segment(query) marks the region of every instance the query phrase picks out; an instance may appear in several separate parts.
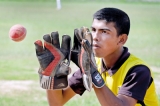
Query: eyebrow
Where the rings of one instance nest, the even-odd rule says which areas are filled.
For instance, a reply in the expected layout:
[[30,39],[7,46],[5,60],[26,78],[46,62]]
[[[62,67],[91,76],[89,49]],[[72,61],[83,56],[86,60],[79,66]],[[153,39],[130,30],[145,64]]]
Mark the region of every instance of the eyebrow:
[[[112,31],[110,29],[106,28],[102,28],[97,30],[103,30]],[[93,27],[91,26],[91,28],[95,28]]]

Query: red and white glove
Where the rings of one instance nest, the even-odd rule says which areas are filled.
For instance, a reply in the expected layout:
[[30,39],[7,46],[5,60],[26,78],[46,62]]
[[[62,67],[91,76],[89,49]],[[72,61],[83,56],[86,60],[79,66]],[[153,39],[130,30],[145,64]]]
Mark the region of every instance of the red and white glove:
[[71,39],[69,35],[63,35],[62,38],[62,43],[60,48],[59,37],[59,36],[58,32],[52,32],[51,34],[47,34],[43,36],[44,44],[43,44],[41,40],[38,40],[34,42],[36,50],[36,55],[40,65],[39,71],[38,71],[40,78],[40,86],[45,89],[62,89],[67,87],[68,86],[68,82],[67,77],[69,75],[70,71],[70,66],[69,68],[70,63]]

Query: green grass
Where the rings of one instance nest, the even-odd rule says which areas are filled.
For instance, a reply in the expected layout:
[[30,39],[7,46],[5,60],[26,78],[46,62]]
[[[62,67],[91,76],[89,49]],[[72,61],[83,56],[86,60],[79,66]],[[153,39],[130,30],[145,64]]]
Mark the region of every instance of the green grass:
[[[59,31],[59,35],[68,34],[73,37],[73,30],[82,26],[90,27],[92,22],[92,16],[94,12],[101,8],[106,7],[114,7],[119,8],[127,12],[130,17],[131,23],[131,29],[130,33],[129,38],[125,46],[128,46],[130,51],[134,54],[146,61],[150,65],[156,67],[160,67],[160,35],[159,37],[160,32],[159,27],[160,29],[160,13],[159,15],[160,7],[160,3],[142,2],[118,2],[114,0],[114,2],[108,1],[107,0],[101,1],[96,0],[94,1],[72,1],[62,1],[62,9],[57,11],[55,1],[47,0],[49,1],[42,1],[44,0],[38,2],[24,1],[23,2],[17,1],[2,0],[0,3],[0,21],[1,19],[0,26],[1,38],[0,45],[0,80],[9,80],[7,81],[16,80],[32,80],[36,82],[39,81],[37,72],[39,65],[35,53],[34,41],[41,39],[44,34],[49,33],[53,31]],[[34,89],[28,91],[18,92],[20,91],[13,92],[12,91],[13,95],[0,93],[0,106],[9,106],[15,104],[18,106],[48,106],[45,96],[45,92],[38,90]],[[98,101],[93,93],[85,93],[83,97],[77,96],[67,103],[66,106],[87,106],[91,104],[91,106],[97,106],[99,105]],[[9,39],[8,34],[10,27],[15,24],[21,24],[25,26],[27,30],[27,35],[25,39],[21,42],[15,42]],[[155,78],[159,78],[160,71],[155,71]],[[43,99],[37,100],[41,97],[41,95]],[[2,92],[3,89],[0,88]],[[35,86],[30,87],[36,87]],[[36,86],[38,88],[40,87]]]
[[3,89],[3,92],[1,89],[0,94],[1,94],[0,97],[0,106],[12,106],[13,104],[19,106],[47,106],[47,101],[45,91],[39,88],[36,87],[40,85],[38,84],[40,83],[34,82],[34,86],[33,83],[29,84],[29,86],[28,87],[24,87],[25,84],[21,83],[21,85],[19,85],[20,86],[22,86],[21,89],[15,88],[18,87],[17,83],[11,82],[14,83],[14,87],[12,84],[10,86],[13,88],[10,88],[10,90]]

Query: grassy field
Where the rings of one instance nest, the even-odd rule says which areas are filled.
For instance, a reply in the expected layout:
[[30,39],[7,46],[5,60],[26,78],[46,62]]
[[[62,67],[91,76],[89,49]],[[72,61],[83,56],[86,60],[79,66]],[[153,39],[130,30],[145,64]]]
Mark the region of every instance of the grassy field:
[[[92,22],[92,14],[99,9],[105,7],[114,7],[119,8],[127,12],[130,17],[131,23],[131,29],[128,41],[127,40],[126,46],[128,46],[130,51],[147,62],[151,66],[153,70],[157,86],[157,91],[160,96],[160,92],[158,89],[160,86],[158,82],[160,79],[160,30],[160,18],[159,20],[160,3],[144,2],[108,2],[104,0],[100,1],[96,0],[91,2],[90,0],[86,1],[85,0],[79,1],[66,1],[62,2],[62,9],[57,11],[56,6],[56,2],[51,0],[47,1],[32,2],[30,1],[26,2],[23,0],[23,2],[16,1],[2,0],[0,3],[0,30],[1,34],[0,39],[0,78],[0,106],[10,106],[14,104],[17,106],[48,106],[45,91],[39,87],[39,81],[37,72],[39,65],[35,53],[34,41],[38,39],[42,39],[42,36],[53,31],[59,31],[59,35],[68,34],[73,36],[73,29],[78,27],[85,26],[90,27]],[[82,97],[78,96],[78,95],[66,104],[65,106],[100,106],[96,97],[94,93],[90,93],[86,92]],[[27,29],[27,35],[24,41],[20,42],[15,42],[9,39],[8,34],[10,27],[15,24],[20,24],[24,25]],[[73,71],[76,69],[72,63]]]

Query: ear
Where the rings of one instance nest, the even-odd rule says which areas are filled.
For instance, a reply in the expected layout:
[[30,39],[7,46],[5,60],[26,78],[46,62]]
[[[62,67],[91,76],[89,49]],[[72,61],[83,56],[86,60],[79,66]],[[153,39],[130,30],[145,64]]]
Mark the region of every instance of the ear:
[[119,36],[119,40],[118,45],[122,45],[123,46],[126,42],[128,38],[127,34],[123,34]]

